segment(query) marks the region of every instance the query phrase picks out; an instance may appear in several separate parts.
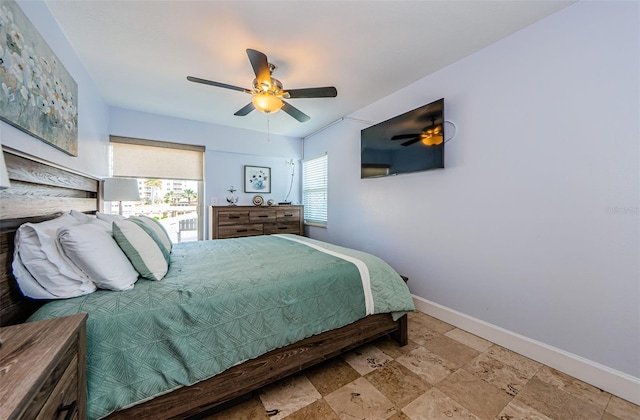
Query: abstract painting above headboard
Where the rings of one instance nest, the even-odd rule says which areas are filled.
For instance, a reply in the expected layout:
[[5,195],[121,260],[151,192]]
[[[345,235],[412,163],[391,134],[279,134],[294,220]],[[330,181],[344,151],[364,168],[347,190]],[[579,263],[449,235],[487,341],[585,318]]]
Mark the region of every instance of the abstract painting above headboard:
[[17,228],[23,223],[49,220],[73,209],[88,213],[97,212],[100,207],[100,192],[101,184],[98,178],[82,174],[38,159],[16,151],[5,149],[4,155],[11,184],[9,189],[0,191],[0,326],[10,325],[23,322],[44,302],[26,298],[22,295],[12,274],[11,266],[14,249],[14,239]]

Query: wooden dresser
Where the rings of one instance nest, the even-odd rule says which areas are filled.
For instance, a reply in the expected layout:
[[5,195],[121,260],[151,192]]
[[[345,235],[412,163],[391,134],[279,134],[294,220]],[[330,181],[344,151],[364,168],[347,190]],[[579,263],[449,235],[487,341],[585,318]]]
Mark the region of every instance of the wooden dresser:
[[84,419],[86,415],[86,313],[71,316],[36,322],[31,322],[0,328],[0,338],[2,342],[0,349],[0,417],[4,419]]
[[287,233],[303,235],[304,231],[303,222],[303,206],[290,205],[286,206],[210,206],[210,235],[211,239],[219,239],[263,235],[278,233]]

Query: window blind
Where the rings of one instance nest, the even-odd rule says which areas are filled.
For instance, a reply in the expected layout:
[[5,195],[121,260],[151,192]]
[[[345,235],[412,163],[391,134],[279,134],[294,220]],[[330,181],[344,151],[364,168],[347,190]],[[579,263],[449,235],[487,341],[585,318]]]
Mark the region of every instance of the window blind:
[[303,191],[304,219],[306,224],[326,226],[328,219],[327,209],[328,207],[328,157],[326,154],[319,157],[303,161]]
[[180,180],[203,180],[203,164],[205,147],[198,146],[114,136],[111,136],[112,160],[112,177],[173,179]]

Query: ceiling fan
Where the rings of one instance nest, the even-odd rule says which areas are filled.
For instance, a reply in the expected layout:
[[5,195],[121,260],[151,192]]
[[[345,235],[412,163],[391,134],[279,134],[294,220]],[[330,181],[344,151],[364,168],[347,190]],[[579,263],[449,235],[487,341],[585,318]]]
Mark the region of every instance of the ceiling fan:
[[435,124],[435,118],[433,118],[430,126],[426,127],[419,133],[395,135],[390,140],[398,140],[411,139],[401,144],[401,146],[409,146],[420,141],[426,146],[435,146],[443,143],[443,129],[442,124]]
[[311,118],[295,107],[282,99],[337,97],[337,90],[334,86],[284,90],[281,82],[277,79],[272,77],[272,73],[277,67],[268,62],[265,54],[257,50],[247,49],[247,54],[256,77],[253,81],[253,88],[249,89],[190,76],[186,77],[188,81],[239,91],[253,95],[251,102],[236,112],[235,116],[245,116],[255,109],[267,114],[275,112],[281,109],[300,122],[307,122]]

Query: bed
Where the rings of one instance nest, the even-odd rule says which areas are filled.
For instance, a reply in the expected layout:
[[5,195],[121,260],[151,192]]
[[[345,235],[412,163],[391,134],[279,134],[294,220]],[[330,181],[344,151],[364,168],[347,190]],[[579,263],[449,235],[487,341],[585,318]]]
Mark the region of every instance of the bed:
[[[138,280],[133,289],[122,292],[100,291],[75,298],[47,303],[23,297],[12,278],[11,262],[15,232],[22,223],[51,219],[72,209],[91,214],[100,208],[100,183],[95,179],[17,154],[4,152],[13,187],[0,193],[0,261],[4,268],[0,282],[0,319],[3,325],[88,311],[87,333],[89,418],[182,418],[208,412],[260,387],[386,334],[392,334],[402,346],[407,343],[407,317],[402,313],[413,309],[406,287],[398,275],[373,256],[292,235],[283,235],[177,244],[172,249],[170,270],[161,282]],[[101,370],[121,362],[121,376]],[[359,262],[366,262],[370,276],[366,282]],[[149,379],[141,371],[148,369],[162,375]],[[166,331],[178,332],[177,338],[167,338]],[[379,285],[389,275],[391,287]],[[270,267],[278,267],[277,273],[265,275]],[[133,337],[120,335],[125,330],[133,330]],[[253,329],[267,331],[256,338]],[[176,355],[175,366],[170,366],[170,359]],[[149,340],[142,344],[136,334]],[[329,275],[328,265],[337,270]],[[251,306],[258,312],[245,312]],[[150,320],[140,314],[153,314]],[[120,392],[126,396],[111,398]]]

